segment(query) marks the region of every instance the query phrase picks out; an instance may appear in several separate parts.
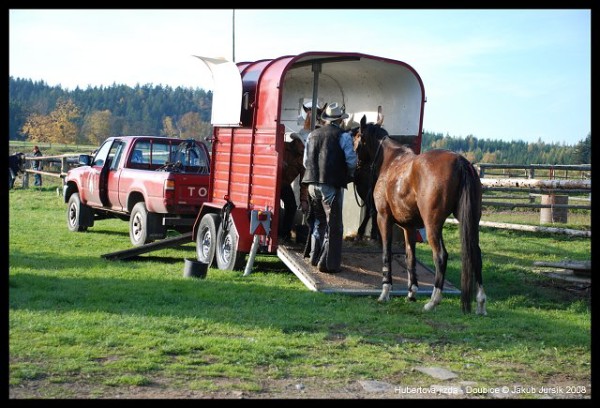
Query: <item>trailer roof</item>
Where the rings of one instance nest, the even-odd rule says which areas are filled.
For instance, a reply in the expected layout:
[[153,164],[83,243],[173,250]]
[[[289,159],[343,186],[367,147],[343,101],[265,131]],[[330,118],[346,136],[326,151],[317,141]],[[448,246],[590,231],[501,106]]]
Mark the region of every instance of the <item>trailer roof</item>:
[[[373,115],[381,105],[385,119],[384,123],[390,134],[420,136],[425,98],[424,86],[418,73],[409,65],[401,61],[359,53],[310,51],[301,54],[234,64],[223,60],[201,58],[211,69],[215,83],[213,102],[212,124],[216,126],[272,126],[276,123],[282,123],[291,129],[297,117],[295,113],[306,99],[345,104],[348,113],[357,115],[367,113],[369,120],[373,120]],[[361,117],[356,117],[354,121],[359,122]]]

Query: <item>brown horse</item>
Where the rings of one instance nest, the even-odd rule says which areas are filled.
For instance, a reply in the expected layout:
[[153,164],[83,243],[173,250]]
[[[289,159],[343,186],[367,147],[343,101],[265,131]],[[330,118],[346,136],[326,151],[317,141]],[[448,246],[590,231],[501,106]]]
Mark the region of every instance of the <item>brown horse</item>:
[[474,286],[477,285],[477,314],[486,315],[486,298],[482,282],[482,263],[479,242],[479,223],[481,215],[482,185],[479,178],[471,163],[459,154],[446,150],[438,149],[416,154],[408,147],[390,138],[386,130],[376,124],[367,124],[363,115],[359,131],[361,146],[368,151],[371,161],[376,162],[380,159],[379,176],[372,193],[377,211],[377,220],[383,243],[383,286],[379,301],[388,301],[392,284],[391,254],[392,228],[394,223],[403,229],[405,241],[405,256],[408,275],[408,299],[414,301],[418,288],[415,253],[416,229],[425,227],[435,266],[434,288],[429,302],[424,306],[424,310],[432,310],[441,302],[448,256],[443,240],[442,231],[445,220],[452,213],[460,223],[462,267],[461,280],[461,308],[464,313],[470,312]]

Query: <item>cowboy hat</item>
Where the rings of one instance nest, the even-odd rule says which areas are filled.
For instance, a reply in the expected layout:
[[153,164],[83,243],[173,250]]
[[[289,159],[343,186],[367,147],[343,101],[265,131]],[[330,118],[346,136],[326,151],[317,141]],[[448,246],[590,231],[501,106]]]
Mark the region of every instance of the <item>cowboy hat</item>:
[[336,102],[331,102],[325,109],[321,115],[321,119],[327,121],[334,121],[340,119],[345,119],[350,116],[345,112],[345,105],[340,107]]

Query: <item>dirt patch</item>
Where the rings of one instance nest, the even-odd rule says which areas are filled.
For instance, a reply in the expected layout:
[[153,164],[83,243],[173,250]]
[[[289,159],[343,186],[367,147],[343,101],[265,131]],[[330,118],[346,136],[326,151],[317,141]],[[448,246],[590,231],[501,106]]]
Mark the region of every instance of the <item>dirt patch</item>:
[[43,381],[28,381],[25,386],[9,387],[9,399],[531,399],[591,399],[591,384],[581,384],[574,388],[573,381],[565,376],[557,376],[545,380],[547,387],[537,387],[534,391],[518,383],[507,385],[497,392],[484,392],[486,387],[467,381],[445,381],[432,379],[431,384],[416,387],[386,382],[362,380],[344,381],[334,381],[319,379],[271,379],[267,378],[260,380],[260,389],[255,391],[241,390],[240,381],[227,379],[211,379],[212,387],[217,391],[189,390],[171,387],[159,379],[147,386],[111,387],[83,384],[56,384]]

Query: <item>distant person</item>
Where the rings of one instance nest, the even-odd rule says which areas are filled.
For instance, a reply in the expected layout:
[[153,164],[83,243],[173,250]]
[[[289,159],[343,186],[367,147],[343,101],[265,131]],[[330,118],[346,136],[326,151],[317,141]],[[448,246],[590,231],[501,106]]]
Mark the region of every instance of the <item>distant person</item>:
[[310,261],[313,266],[317,266],[319,271],[331,273],[339,272],[341,268],[341,257],[343,238],[343,220],[342,216],[344,189],[347,188],[347,183],[353,179],[357,163],[357,157],[353,147],[353,139],[351,133],[343,130],[340,123],[350,115],[345,113],[345,108],[334,102],[327,106],[320,117],[327,125],[314,130],[309,134],[304,154],[305,173],[302,182],[308,184],[308,191],[311,201],[311,211],[316,217],[311,239]]
[[[42,187],[42,179],[41,174],[35,173],[34,176],[34,186]],[[41,160],[33,160],[32,163],[32,170],[36,170],[41,171],[42,167]],[[44,156],[37,145],[33,147],[33,156],[35,157],[39,157]]]

